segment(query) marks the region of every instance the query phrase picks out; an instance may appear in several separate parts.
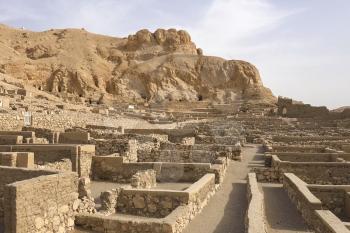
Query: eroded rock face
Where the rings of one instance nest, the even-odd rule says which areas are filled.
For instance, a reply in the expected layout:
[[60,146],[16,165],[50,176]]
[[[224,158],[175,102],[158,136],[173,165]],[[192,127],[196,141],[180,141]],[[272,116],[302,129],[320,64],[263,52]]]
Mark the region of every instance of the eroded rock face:
[[137,102],[189,101],[206,100],[224,103],[234,101],[238,99],[258,99],[272,102],[276,100],[270,91],[262,85],[258,70],[252,65],[246,62],[234,60],[230,61],[215,57],[204,56],[202,49],[197,48],[186,31],[173,29],[166,30],[159,29],[152,33],[146,29],[141,30],[127,38],[119,38],[103,36],[76,29],[52,30],[41,32],[35,32],[12,29],[2,25],[0,29],[0,49],[4,52],[0,54],[0,72],[25,80],[29,84],[60,96],[68,94],[88,98],[104,95],[104,99],[116,99],[120,101]]

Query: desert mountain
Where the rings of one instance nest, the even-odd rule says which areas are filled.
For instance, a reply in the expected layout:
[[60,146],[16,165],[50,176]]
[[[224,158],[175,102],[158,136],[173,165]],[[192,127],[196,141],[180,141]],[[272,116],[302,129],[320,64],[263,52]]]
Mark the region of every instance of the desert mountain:
[[275,99],[270,90],[263,86],[258,70],[254,66],[247,62],[235,60],[226,60],[218,57],[204,56],[202,50],[197,48],[186,31],[171,29],[167,30],[159,29],[152,33],[147,30],[142,30],[125,38],[119,38],[94,34],[81,29],[59,29],[37,32],[11,28],[0,24],[0,72],[22,80],[27,84],[64,98],[69,97],[76,97],[77,99],[98,98],[102,96],[120,101],[144,102],[181,101],[189,101],[206,100],[224,103],[228,103],[238,99],[259,100],[272,103]]

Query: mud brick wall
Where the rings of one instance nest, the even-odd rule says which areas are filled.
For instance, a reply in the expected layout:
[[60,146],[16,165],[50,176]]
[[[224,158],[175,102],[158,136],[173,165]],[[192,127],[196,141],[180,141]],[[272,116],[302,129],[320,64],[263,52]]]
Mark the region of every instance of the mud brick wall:
[[78,197],[78,179],[76,173],[61,173],[51,175],[43,176],[27,180],[17,182],[10,185],[5,188],[5,224],[6,232],[12,233],[19,232],[66,232],[73,229],[74,225],[74,203]]

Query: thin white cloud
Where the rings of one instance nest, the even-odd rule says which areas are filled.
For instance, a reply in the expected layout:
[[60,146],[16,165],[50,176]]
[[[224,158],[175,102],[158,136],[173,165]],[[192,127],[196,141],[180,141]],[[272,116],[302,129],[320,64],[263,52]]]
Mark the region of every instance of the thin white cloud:
[[37,30],[46,30],[50,28],[83,27],[92,32],[117,36],[125,36],[145,27],[152,31],[158,28],[167,28],[174,27],[188,30],[197,46],[202,48],[206,55],[222,56],[228,59],[237,59],[246,60],[256,65],[260,71],[263,81],[274,93],[292,97],[312,104],[332,106],[349,105],[350,95],[348,88],[350,84],[347,69],[350,65],[350,50],[348,44],[350,36],[347,23],[350,19],[348,12],[350,5],[349,1],[345,0],[334,1],[330,5],[328,0],[291,1],[269,0],[188,0],[167,1],[161,0],[57,0],[53,1],[31,0],[0,0],[0,22],[14,26]]
[[229,58],[242,52],[247,52],[247,50],[255,50],[258,48],[256,47],[267,46],[260,43],[252,48],[251,45],[242,47],[243,42],[250,39],[262,32],[266,33],[266,31],[275,29],[281,22],[285,18],[296,12],[291,10],[288,11],[277,8],[268,1],[264,0],[214,0],[205,17],[194,28],[190,28],[192,36],[199,46],[204,48],[207,54],[215,54],[227,57]]

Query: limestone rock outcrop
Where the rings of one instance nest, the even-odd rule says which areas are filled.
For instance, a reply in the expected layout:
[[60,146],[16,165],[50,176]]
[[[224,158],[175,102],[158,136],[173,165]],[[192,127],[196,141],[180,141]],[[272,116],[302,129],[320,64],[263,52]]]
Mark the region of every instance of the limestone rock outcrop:
[[204,56],[202,49],[196,47],[188,33],[184,30],[168,29],[170,30],[158,29],[153,33],[144,29],[126,38],[119,38],[99,35],[87,32],[83,29],[53,29],[42,32],[35,32],[10,28],[4,25],[0,25],[0,72],[23,80],[28,84],[62,97],[69,95],[85,98],[99,98],[102,94],[105,99],[111,99],[138,103],[147,102],[182,101],[190,101],[205,100],[223,103],[229,103],[238,99],[259,100],[272,103],[275,99],[270,90],[263,86],[258,70],[251,63],[235,60],[226,60],[218,57]]

